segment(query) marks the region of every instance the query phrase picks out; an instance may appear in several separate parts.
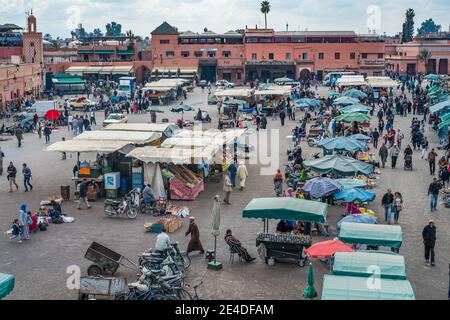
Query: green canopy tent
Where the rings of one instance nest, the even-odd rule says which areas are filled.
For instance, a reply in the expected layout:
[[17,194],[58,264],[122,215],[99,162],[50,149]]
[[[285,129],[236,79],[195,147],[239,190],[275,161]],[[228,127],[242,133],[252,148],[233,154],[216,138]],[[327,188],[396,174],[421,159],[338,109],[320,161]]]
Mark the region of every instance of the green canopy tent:
[[368,121],[372,118],[371,117],[365,114],[358,112],[355,112],[351,113],[345,113],[336,117],[334,120],[336,121],[340,121],[348,123],[359,122],[363,122]]
[[4,298],[13,291],[15,284],[15,279],[13,275],[2,273],[0,273],[0,300]]
[[269,219],[299,221],[318,223],[325,223],[328,212],[328,205],[324,203],[300,199],[285,197],[278,197],[276,198],[256,198],[250,201],[250,202],[243,211],[243,218]]
[[389,254],[374,252],[355,252],[337,252],[334,256],[333,275],[369,277],[373,276],[375,271],[370,268],[374,266],[379,267],[380,277],[382,278],[406,280],[406,270],[404,257],[400,255]]
[[370,280],[364,277],[339,276],[333,275],[325,275],[324,277],[322,293],[321,299],[324,300],[415,300],[415,295],[411,285],[408,280],[379,279],[379,284],[376,282],[378,279]]
[[447,120],[442,122],[440,124],[439,122],[438,129],[442,129],[442,128],[450,126],[450,119]]
[[450,119],[450,112],[445,114],[444,114],[440,116],[440,118],[442,121],[443,122],[444,122]]
[[331,173],[336,174],[340,176],[353,176],[359,174],[368,175],[372,173],[374,169],[373,165],[357,160],[353,158],[347,157],[340,155],[329,155],[324,157],[317,159],[310,160],[303,163],[306,168],[310,168],[314,171],[321,173]]
[[350,244],[355,244],[375,246],[383,246],[395,248],[400,248],[402,241],[402,237],[403,235],[401,226],[395,225],[366,224],[358,223],[344,222],[342,223],[338,238],[345,243]]
[[450,99],[443,101],[433,105],[429,107],[429,109],[430,113],[434,114],[435,113],[450,107]]
[[340,110],[340,112],[344,114],[353,113],[362,113],[366,114],[370,112],[371,108],[367,106],[360,104],[354,104],[345,107]]

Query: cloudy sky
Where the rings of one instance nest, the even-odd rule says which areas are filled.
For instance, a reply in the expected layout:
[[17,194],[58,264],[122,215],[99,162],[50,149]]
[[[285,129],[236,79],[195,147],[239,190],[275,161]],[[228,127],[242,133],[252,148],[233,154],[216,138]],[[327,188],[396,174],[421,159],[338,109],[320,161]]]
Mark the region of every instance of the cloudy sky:
[[[38,29],[45,33],[50,33],[54,36],[70,36],[70,30],[81,22],[88,32],[98,27],[104,32],[106,22],[117,21],[123,25],[123,31],[132,30],[136,35],[146,36],[163,21],[168,22],[182,31],[191,30],[198,33],[205,27],[218,33],[241,28],[264,25],[264,16],[259,12],[260,0],[59,0],[0,0],[0,23],[14,23],[25,27],[25,12],[32,8],[38,19]],[[449,28],[450,0],[445,0],[299,0],[271,0],[272,7],[268,17],[268,26],[280,30],[285,30],[287,22],[290,30],[353,30],[359,33],[368,33],[368,27],[375,28],[380,33],[395,34],[400,32],[406,9],[410,7],[416,10],[416,27],[424,20],[431,17],[447,31]]]

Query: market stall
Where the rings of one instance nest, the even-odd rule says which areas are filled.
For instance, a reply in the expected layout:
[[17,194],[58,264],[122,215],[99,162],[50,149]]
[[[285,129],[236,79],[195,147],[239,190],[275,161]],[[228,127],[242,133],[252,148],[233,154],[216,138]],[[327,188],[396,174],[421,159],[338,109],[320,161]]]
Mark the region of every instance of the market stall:
[[371,248],[378,248],[379,246],[383,246],[393,248],[395,252],[402,246],[402,237],[403,235],[401,226],[397,225],[390,225],[368,224],[343,222],[341,226],[338,238],[345,243],[357,245],[365,245]]
[[256,244],[262,252],[266,263],[272,264],[277,260],[293,260],[303,268],[306,260],[304,249],[310,246],[312,242],[311,236],[307,235],[281,234],[275,234],[269,233],[269,220],[274,219],[294,221],[299,221],[324,224],[328,211],[328,206],[324,203],[293,198],[261,198],[254,199],[247,205],[242,214],[244,218],[249,218],[264,219],[264,232],[257,235]]
[[379,269],[379,273],[380,278],[405,280],[407,279],[406,272],[405,261],[404,257],[400,255],[382,253],[357,251],[358,252],[337,252],[334,256],[333,275],[348,276],[369,277],[373,276],[373,272],[370,266],[377,266]]
[[4,298],[12,292],[14,288],[15,284],[15,279],[13,275],[8,274],[4,273],[0,273],[0,300]]
[[325,275],[324,277],[322,293],[321,299],[324,300],[415,300],[415,296],[410,282],[407,280],[379,279],[379,286],[368,287],[368,283],[367,278],[363,277],[338,276],[336,275]]

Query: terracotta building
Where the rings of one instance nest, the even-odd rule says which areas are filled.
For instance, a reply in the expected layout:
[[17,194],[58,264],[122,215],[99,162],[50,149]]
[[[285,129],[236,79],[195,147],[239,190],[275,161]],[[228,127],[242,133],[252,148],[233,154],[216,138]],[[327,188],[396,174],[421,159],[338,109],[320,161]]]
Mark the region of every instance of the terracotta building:
[[12,48],[4,47],[0,47],[0,54],[4,64],[0,65],[0,110],[4,111],[8,103],[19,105],[21,98],[32,96],[38,97],[42,91],[43,85],[44,70],[43,65],[43,41],[41,32],[37,32],[36,21],[36,17],[30,13],[27,19],[27,31],[22,35],[23,43],[18,51],[18,47]]
[[165,76],[176,73],[188,75],[195,72],[199,79],[209,80],[224,79],[235,82],[240,83],[257,79],[264,81],[285,76],[293,78],[309,77],[312,72],[320,79],[329,71],[353,71],[372,76],[382,75],[385,64],[384,56],[385,44],[380,37],[372,35],[365,36],[346,31],[320,32],[309,31],[299,32],[292,31],[278,32],[271,29],[247,29],[240,33],[230,31],[220,35],[208,30],[201,34],[190,32],[179,32],[178,29],[165,22],[152,32],[151,46],[152,50],[153,67],[152,76]]
[[[402,74],[414,75],[417,73],[449,74],[450,42],[450,34],[440,34],[442,35],[428,36],[414,39],[413,42],[403,44],[399,43],[386,44],[386,69],[392,71]],[[426,61],[421,61],[418,57],[422,50],[426,50],[430,52],[430,58]]]

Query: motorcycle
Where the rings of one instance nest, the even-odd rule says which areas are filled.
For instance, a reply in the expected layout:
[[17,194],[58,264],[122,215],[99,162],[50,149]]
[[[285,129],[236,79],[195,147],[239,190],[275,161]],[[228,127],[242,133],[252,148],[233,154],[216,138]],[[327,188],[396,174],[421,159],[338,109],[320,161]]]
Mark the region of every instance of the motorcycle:
[[121,201],[109,199],[105,199],[104,212],[105,214],[110,217],[114,216],[125,215],[130,219],[135,219],[138,213],[139,197],[138,198],[139,193],[135,189],[123,197],[125,198]]
[[201,113],[201,120],[198,116],[198,113],[194,118],[194,120],[199,121],[210,123],[211,122],[211,118],[208,113],[209,112],[203,111]]
[[142,195],[140,195],[139,198],[140,203],[139,205],[139,209],[142,214],[147,214],[145,213],[151,214],[156,217],[161,216],[166,214],[167,202],[165,198],[160,196],[159,200],[156,200],[156,204],[157,205],[153,206],[149,203],[145,203]]

